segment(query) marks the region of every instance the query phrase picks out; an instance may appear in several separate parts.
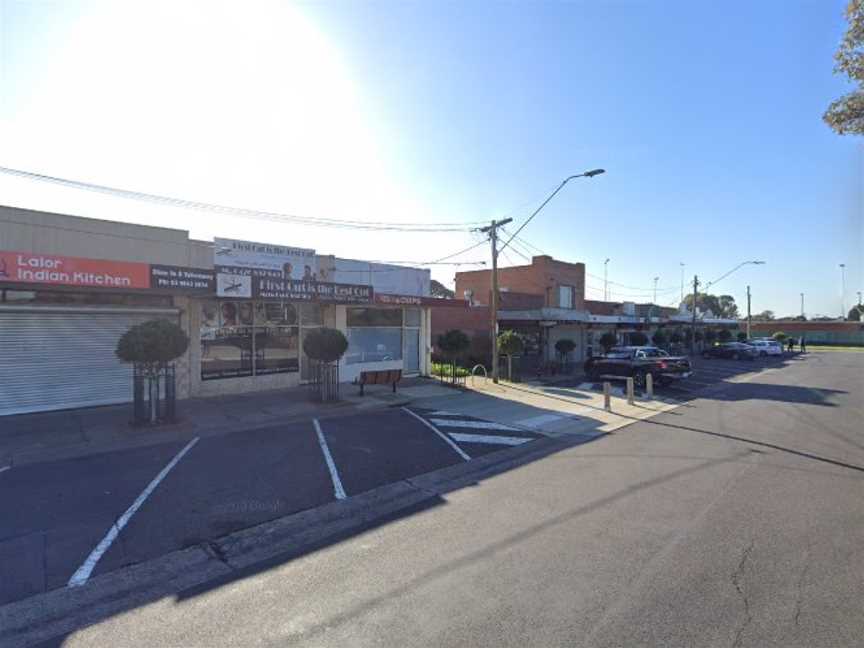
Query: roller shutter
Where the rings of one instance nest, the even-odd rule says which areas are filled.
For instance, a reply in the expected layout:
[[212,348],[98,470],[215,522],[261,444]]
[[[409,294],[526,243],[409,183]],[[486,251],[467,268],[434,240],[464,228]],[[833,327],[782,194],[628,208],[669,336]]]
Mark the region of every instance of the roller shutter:
[[0,416],[4,415],[129,402],[132,398],[131,367],[119,361],[114,354],[118,338],[132,326],[156,318],[165,318],[177,322],[176,311],[155,311],[137,312],[131,309],[103,311],[35,309],[27,311],[0,311]]

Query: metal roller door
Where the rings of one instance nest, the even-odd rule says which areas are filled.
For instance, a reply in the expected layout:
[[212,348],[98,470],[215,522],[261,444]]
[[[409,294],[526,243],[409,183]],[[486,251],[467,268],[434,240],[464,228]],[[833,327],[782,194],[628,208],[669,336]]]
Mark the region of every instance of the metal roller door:
[[118,338],[132,326],[156,318],[177,320],[177,311],[149,309],[137,312],[131,309],[103,311],[47,309],[0,310],[0,416],[12,414],[129,402],[132,398],[132,374],[130,366],[120,362],[114,354]]

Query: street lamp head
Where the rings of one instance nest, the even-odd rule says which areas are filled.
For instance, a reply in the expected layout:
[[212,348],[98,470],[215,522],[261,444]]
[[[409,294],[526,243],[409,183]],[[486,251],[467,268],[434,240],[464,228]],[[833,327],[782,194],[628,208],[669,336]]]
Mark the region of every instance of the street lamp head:
[[601,169],[595,169],[588,171],[584,172],[582,175],[589,178],[605,173],[605,169],[599,168]]

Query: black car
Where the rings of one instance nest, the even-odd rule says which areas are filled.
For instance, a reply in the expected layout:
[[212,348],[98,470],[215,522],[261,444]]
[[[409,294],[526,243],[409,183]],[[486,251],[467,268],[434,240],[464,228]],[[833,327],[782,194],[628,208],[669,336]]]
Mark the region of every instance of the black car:
[[693,372],[688,358],[681,356],[672,356],[657,347],[643,346],[629,346],[627,347],[614,347],[605,355],[591,358],[586,361],[584,369],[589,379],[596,381],[603,378],[624,378],[633,377],[635,386],[641,388],[645,386],[647,374],[651,374],[653,380],[659,384],[667,384],[674,380],[689,377]]
[[703,357],[708,358],[720,358],[737,360],[741,359],[746,360],[753,360],[759,355],[759,351],[754,347],[747,344],[735,342],[717,344],[708,348],[703,351]]

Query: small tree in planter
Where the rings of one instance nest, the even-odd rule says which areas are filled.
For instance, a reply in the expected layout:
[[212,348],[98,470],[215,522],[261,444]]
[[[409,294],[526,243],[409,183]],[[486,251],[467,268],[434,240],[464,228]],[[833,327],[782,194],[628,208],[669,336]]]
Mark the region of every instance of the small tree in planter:
[[574,350],[576,346],[574,341],[570,339],[560,339],[555,344],[555,348],[558,354],[561,356],[562,364],[565,368],[567,366],[569,354]]
[[318,397],[322,402],[339,401],[339,379],[338,362],[347,350],[348,346],[348,341],[342,332],[336,329],[323,327],[309,331],[303,342],[303,351],[315,364],[314,371],[315,383],[318,388]]
[[136,385],[134,390],[136,417],[136,422],[141,422],[145,419],[154,424],[159,419],[160,377],[166,376],[166,397],[169,407],[169,412],[173,415],[173,402],[174,396],[173,373],[168,373],[171,363],[186,352],[189,344],[189,338],[177,324],[164,320],[152,320],[132,327],[119,340],[114,354],[122,361],[133,364],[136,376],[140,376],[146,379],[148,384],[149,413],[146,417],[139,415],[143,407],[143,387],[139,390]]
[[614,334],[610,332],[606,332],[600,337],[599,342],[604,351],[607,355],[613,346],[614,347],[617,343],[617,338]]
[[717,337],[717,332],[713,329],[709,328],[705,330],[704,337],[705,341],[709,346],[713,344]]
[[524,348],[524,343],[520,336],[512,330],[507,330],[498,335],[498,347],[499,353],[506,355],[508,363],[508,380],[512,381],[512,359],[513,355],[521,354]]
[[772,336],[774,340],[781,343],[781,346],[787,338],[789,336],[782,331],[776,331]]
[[737,336],[737,340],[740,342],[746,342],[748,338],[746,332],[740,331],[742,332],[738,332]]
[[717,333],[717,338],[721,343],[725,343],[730,341],[732,337],[732,333],[729,329],[723,328]]
[[460,357],[469,349],[471,342],[467,335],[463,331],[456,329],[452,329],[439,336],[437,340],[437,344],[438,348],[444,357],[450,360],[452,371],[452,382],[456,383],[456,361]]

